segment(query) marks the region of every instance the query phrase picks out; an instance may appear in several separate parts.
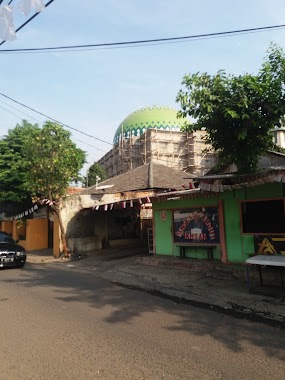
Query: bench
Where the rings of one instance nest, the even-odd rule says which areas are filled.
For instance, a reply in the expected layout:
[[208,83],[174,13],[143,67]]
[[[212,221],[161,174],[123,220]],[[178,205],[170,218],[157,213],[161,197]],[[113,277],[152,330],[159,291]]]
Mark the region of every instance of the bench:
[[189,247],[196,247],[207,248],[207,255],[209,260],[212,259],[213,259],[213,248],[214,248],[218,245],[216,244],[206,244],[200,243],[202,244],[188,243],[190,244],[184,243],[180,243],[182,244],[175,244],[176,247],[179,247],[180,251],[180,259],[185,258],[186,248]]
[[283,271],[285,267],[285,256],[281,255],[258,255],[250,257],[246,260],[246,267],[247,287],[249,292],[250,292],[257,287],[252,288],[250,284],[250,275],[249,271],[251,265],[257,265],[259,270],[260,286],[263,286],[262,268],[268,266],[278,268],[280,268],[281,279],[281,283],[282,289],[284,286],[283,275]]

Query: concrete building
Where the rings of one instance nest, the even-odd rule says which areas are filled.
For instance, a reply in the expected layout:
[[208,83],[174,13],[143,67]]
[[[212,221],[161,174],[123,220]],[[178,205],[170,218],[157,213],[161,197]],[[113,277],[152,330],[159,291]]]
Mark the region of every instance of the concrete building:
[[273,135],[273,140],[276,145],[280,146],[280,147],[285,149],[285,126],[283,126],[279,128],[276,128],[272,131]]
[[216,163],[216,157],[210,150],[211,147],[205,143],[205,131],[199,131],[191,133],[181,132],[181,128],[186,120],[177,118],[177,110],[162,106],[154,106],[140,109],[132,113],[123,120],[117,129],[114,138],[114,145],[112,149],[101,158],[98,162],[106,171],[109,178],[126,172],[148,163],[152,160],[152,162],[164,165],[196,175],[205,175]]

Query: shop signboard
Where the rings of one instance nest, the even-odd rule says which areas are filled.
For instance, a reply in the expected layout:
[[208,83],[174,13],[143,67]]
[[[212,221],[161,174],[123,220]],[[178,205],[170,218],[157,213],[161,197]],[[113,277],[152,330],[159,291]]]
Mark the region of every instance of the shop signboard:
[[195,207],[197,208],[178,209],[173,211],[173,221],[174,243],[185,243],[199,245],[197,244],[205,245],[214,244],[219,244],[220,240],[219,230],[218,209],[217,207]]
[[272,236],[262,235],[254,235],[255,251],[257,254],[272,255],[277,254],[281,254],[285,255],[285,235],[281,236],[276,236],[270,235]]

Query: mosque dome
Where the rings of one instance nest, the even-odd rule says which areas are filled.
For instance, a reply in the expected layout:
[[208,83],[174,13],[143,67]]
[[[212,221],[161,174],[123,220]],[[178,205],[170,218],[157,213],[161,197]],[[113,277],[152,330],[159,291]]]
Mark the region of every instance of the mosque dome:
[[124,119],[120,124],[115,133],[113,143],[117,144],[120,140],[123,133],[123,138],[129,138],[133,136],[137,136],[138,137],[142,134],[148,129],[160,129],[165,130],[180,131],[183,124],[185,120],[177,118],[177,110],[171,108],[166,106],[154,106],[150,107],[146,107],[133,112]]

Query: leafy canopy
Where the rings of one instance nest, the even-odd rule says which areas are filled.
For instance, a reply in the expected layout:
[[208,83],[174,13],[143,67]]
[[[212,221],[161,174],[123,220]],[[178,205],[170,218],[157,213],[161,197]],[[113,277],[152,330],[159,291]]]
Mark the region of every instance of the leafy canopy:
[[24,120],[21,125],[17,124],[15,128],[7,132],[9,133],[0,140],[0,203],[21,204],[26,201],[30,200],[30,194],[25,188],[24,183],[26,182],[27,164],[25,147],[28,143],[32,144],[32,134],[40,129],[37,124],[33,125]]
[[182,84],[185,88],[179,91],[176,100],[181,106],[180,117],[190,116],[194,120],[192,124],[186,124],[185,130],[189,131],[204,129],[207,133],[207,140],[219,154],[219,163],[224,164],[236,163],[239,173],[251,173],[257,170],[258,161],[263,152],[273,147],[271,130],[276,126],[280,126],[280,121],[285,112],[285,57],[283,49],[272,43],[268,50],[266,59],[257,75],[247,74],[237,76],[225,73],[222,69],[215,75],[210,75],[206,73],[198,73],[184,76]]
[[107,174],[105,170],[100,164],[95,162],[89,168],[87,172],[87,176],[83,178],[83,184],[85,187],[89,187],[95,185],[96,183],[96,179],[97,175],[100,179],[99,182],[104,180],[107,179]]
[[24,186],[29,193],[34,196],[51,200],[57,201],[65,194],[67,189],[71,182],[80,180],[79,172],[85,162],[85,152],[75,146],[70,137],[70,132],[63,129],[60,125],[48,121],[40,128],[33,131],[32,138],[32,144],[26,141],[25,146],[26,156],[29,162],[27,166],[27,171]]

